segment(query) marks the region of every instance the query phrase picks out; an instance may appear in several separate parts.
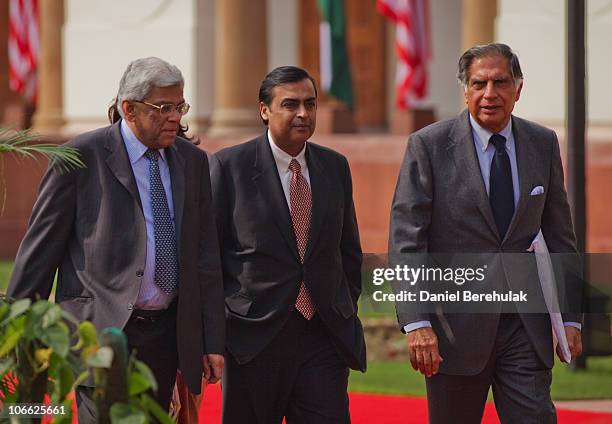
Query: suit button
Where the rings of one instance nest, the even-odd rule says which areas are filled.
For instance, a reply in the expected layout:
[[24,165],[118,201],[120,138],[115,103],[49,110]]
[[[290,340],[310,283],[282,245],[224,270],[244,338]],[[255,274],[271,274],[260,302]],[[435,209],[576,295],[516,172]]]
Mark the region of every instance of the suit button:
[[127,305],[127,309],[129,310],[133,310],[134,306],[132,303],[128,303]]
[[139,270],[136,272],[136,276],[138,277],[142,277],[144,274],[143,270]]

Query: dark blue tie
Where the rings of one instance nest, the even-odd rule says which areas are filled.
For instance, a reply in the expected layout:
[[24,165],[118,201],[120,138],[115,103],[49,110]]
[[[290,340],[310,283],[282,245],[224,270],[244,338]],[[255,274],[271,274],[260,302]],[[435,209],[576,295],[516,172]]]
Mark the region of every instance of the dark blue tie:
[[490,186],[489,199],[500,238],[503,239],[510,224],[514,211],[514,198],[512,177],[509,157],[505,149],[506,141],[504,136],[498,134],[494,134],[490,137],[489,142],[494,145],[496,151],[491,164],[490,173]]
[[169,210],[165,191],[162,182],[160,173],[158,160],[160,155],[158,151],[149,149],[144,155],[149,159],[150,183],[150,193],[153,217],[154,229],[155,251],[155,270],[154,279],[157,286],[163,291],[168,294],[172,293],[178,286],[178,274],[177,251],[174,224],[171,218]]

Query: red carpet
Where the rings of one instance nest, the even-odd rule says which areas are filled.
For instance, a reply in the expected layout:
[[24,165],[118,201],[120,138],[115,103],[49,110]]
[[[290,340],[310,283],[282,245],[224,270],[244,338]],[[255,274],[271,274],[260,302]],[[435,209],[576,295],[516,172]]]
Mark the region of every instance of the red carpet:
[[[377,423],[392,424],[416,424],[427,423],[427,412],[426,399],[419,397],[397,396],[356,393],[350,393],[350,407],[352,424],[373,424]],[[220,424],[221,408],[221,395],[219,384],[206,387],[203,407],[200,411],[199,424]],[[558,424],[612,424],[612,413],[598,413],[557,409]],[[484,424],[499,424],[493,403],[487,404],[482,422]],[[77,424],[75,412],[72,424]],[[42,424],[47,424],[50,420],[44,419]]]
[[[351,419],[353,424],[371,424],[375,423],[394,424],[427,423],[427,408],[425,399],[418,397],[394,396],[357,393],[350,393],[350,402]],[[213,385],[206,388],[203,407],[200,411],[200,424],[220,424],[221,402],[221,395],[219,385]],[[557,410],[558,424],[612,424],[612,414],[597,413],[563,410]],[[493,404],[487,404],[482,424],[499,424]]]

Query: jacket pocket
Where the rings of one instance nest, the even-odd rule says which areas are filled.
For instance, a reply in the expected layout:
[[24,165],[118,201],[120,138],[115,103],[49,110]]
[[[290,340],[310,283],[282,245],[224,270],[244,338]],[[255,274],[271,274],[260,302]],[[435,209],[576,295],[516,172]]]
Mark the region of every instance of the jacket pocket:
[[243,316],[247,316],[248,313],[252,304],[252,299],[243,293],[237,292],[228,297],[226,297],[225,301],[226,305],[230,311],[236,314]]
[[68,302],[83,303],[87,303],[91,302],[95,299],[94,298],[90,296],[76,296],[68,295],[56,294],[56,302]]
[[348,318],[352,316],[356,313],[356,309],[351,297],[349,288],[345,279],[338,287],[334,301],[332,307],[336,312],[345,318]]

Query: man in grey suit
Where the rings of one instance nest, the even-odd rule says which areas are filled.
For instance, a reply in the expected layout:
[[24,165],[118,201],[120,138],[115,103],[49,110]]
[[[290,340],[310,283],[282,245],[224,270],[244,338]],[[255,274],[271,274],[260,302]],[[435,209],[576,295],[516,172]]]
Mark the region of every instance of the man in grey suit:
[[262,82],[259,93],[260,115],[268,128],[264,134],[250,141],[217,152],[211,159],[211,177],[216,220],[221,247],[227,321],[227,350],[223,387],[223,423],[228,424],[259,423],[280,423],[285,416],[288,423],[328,423],[338,424],[350,422],[347,391],[349,368],[364,370],[366,365],[363,331],[357,313],[357,301],[361,291],[361,251],[352,193],[352,184],[348,162],[343,155],[309,141],[316,126],[317,93],[314,79],[304,70],[290,65],[272,70]]
[[[138,357],[152,369],[160,388],[155,397],[164,408],[168,408],[177,369],[182,372],[183,379],[192,392],[200,393],[202,374],[211,382],[217,381],[222,373],[225,331],[220,259],[212,206],[208,162],[205,153],[187,141],[176,136],[181,118],[190,109],[183,96],[184,79],[178,68],[158,58],[152,57],[133,61],[128,66],[120,82],[116,105],[122,119],[113,125],[80,135],[67,144],[80,152],[85,168],[63,172],[57,164],[52,164],[43,179],[27,232],[18,252],[7,295],[14,298],[48,298],[57,269],[58,273],[55,301],[79,320],[91,320],[97,328],[119,327],[127,334],[129,349],[136,349]],[[79,406],[79,422],[95,422],[95,407],[91,398],[92,387],[79,386],[76,393]]]
[[[459,60],[458,78],[463,87],[468,110],[454,118],[431,125],[411,135],[401,169],[392,206],[389,253],[396,258],[413,253],[508,253],[525,252],[541,229],[551,252],[577,253],[563,178],[563,173],[557,138],[553,131],[512,115],[512,110],[521,93],[523,78],[518,58],[506,44],[491,44],[470,48]],[[547,313],[435,314],[411,312],[398,307],[398,321],[407,335],[411,365],[426,376],[430,423],[480,423],[489,387],[492,386],[498,415],[503,423],[548,423],[556,421],[555,410],[550,397],[551,370],[553,363],[551,325]],[[565,330],[573,358],[581,353],[580,314],[564,314]],[[502,284],[514,287],[510,278]]]

